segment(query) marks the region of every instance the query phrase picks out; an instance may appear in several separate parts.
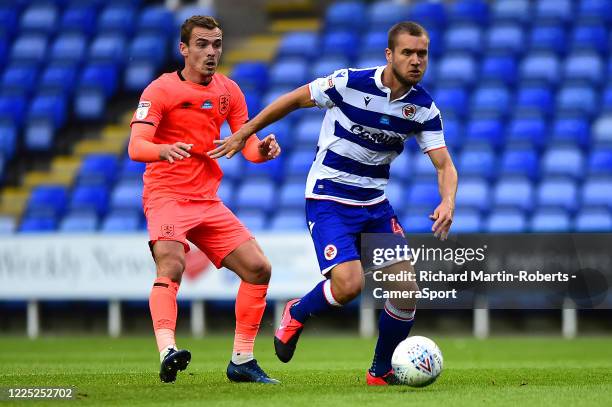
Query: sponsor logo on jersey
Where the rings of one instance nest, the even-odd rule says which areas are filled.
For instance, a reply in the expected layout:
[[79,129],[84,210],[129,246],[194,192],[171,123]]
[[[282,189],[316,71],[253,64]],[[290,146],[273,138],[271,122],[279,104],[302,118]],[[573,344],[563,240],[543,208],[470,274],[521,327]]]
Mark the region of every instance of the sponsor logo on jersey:
[[222,114],[226,114],[229,109],[230,100],[230,96],[226,94],[225,95],[221,95],[219,98],[219,113]]
[[406,119],[411,120],[413,119],[416,113],[416,106],[412,104],[408,104],[403,107],[402,112],[403,115]]
[[373,99],[369,96],[364,96],[364,102],[366,108],[370,102]]
[[390,117],[386,115],[382,115],[379,121],[381,125],[382,124],[385,125],[389,125],[390,123]]
[[137,120],[142,120],[146,118],[148,114],[149,109],[151,105],[151,102],[147,101],[140,101],[137,108],[135,116]]
[[161,233],[163,237],[168,238],[173,237],[174,235],[174,225],[169,224],[165,224],[161,226]]
[[206,100],[202,103],[201,108],[202,109],[212,109],[213,107],[213,105],[211,101],[210,100]]
[[338,252],[336,246],[332,244],[328,244],[324,249],[324,255],[327,261],[328,260],[332,260],[336,257]]
[[377,144],[383,144],[392,146],[401,143],[401,139],[390,135],[388,135],[383,132],[372,132],[367,130],[361,125],[354,124],[349,131],[354,134],[365,140],[371,141]]

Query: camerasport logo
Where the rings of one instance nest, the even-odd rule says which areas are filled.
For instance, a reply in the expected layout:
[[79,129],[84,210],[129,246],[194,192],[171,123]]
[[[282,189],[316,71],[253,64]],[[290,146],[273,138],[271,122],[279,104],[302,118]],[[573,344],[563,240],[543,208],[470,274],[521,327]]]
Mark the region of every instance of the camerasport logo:
[[324,255],[326,259],[326,260],[330,260],[334,259],[337,255],[337,249],[335,245],[331,244],[330,244],[326,246],[324,250]]
[[408,104],[403,107],[402,112],[403,116],[407,119],[412,120],[414,117],[416,113],[416,106],[412,104]]

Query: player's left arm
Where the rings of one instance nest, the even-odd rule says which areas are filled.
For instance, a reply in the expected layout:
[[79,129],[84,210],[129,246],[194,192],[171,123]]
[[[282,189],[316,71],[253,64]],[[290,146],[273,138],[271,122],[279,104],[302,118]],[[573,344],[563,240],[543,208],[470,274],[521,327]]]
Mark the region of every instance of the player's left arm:
[[453,218],[455,206],[455,200],[458,183],[458,176],[457,172],[447,148],[444,147],[431,150],[427,152],[437,172],[439,191],[441,197],[441,201],[429,218],[435,221],[432,227],[432,231],[435,237],[445,240],[449,233]]

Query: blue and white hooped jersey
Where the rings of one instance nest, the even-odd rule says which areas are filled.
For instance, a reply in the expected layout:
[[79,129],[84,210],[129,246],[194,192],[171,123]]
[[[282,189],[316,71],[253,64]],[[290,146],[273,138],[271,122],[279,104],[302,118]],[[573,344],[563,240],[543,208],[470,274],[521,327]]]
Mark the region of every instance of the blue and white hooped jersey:
[[306,185],[306,198],[331,200],[350,205],[372,205],[386,200],[384,189],[388,182],[391,162],[403,151],[405,141],[413,134],[423,152],[445,146],[440,112],[429,94],[419,85],[413,86],[404,96],[390,101],[390,89],[384,86],[381,79],[384,66],[365,69],[340,69],[328,77],[316,79],[309,84],[311,96],[317,106],[328,109],[324,118],[319,137],[317,153],[309,173]]

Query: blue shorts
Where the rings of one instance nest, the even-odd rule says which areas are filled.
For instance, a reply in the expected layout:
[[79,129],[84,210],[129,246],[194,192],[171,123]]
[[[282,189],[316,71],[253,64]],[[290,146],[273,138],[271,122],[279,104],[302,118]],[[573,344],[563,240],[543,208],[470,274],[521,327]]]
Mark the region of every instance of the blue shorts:
[[361,260],[361,243],[360,234],[365,233],[390,233],[403,235],[403,230],[393,209],[387,200],[374,205],[364,206],[355,206],[343,204],[328,200],[306,199],[306,219],[314,245],[321,273],[325,275],[336,265],[353,260]]

